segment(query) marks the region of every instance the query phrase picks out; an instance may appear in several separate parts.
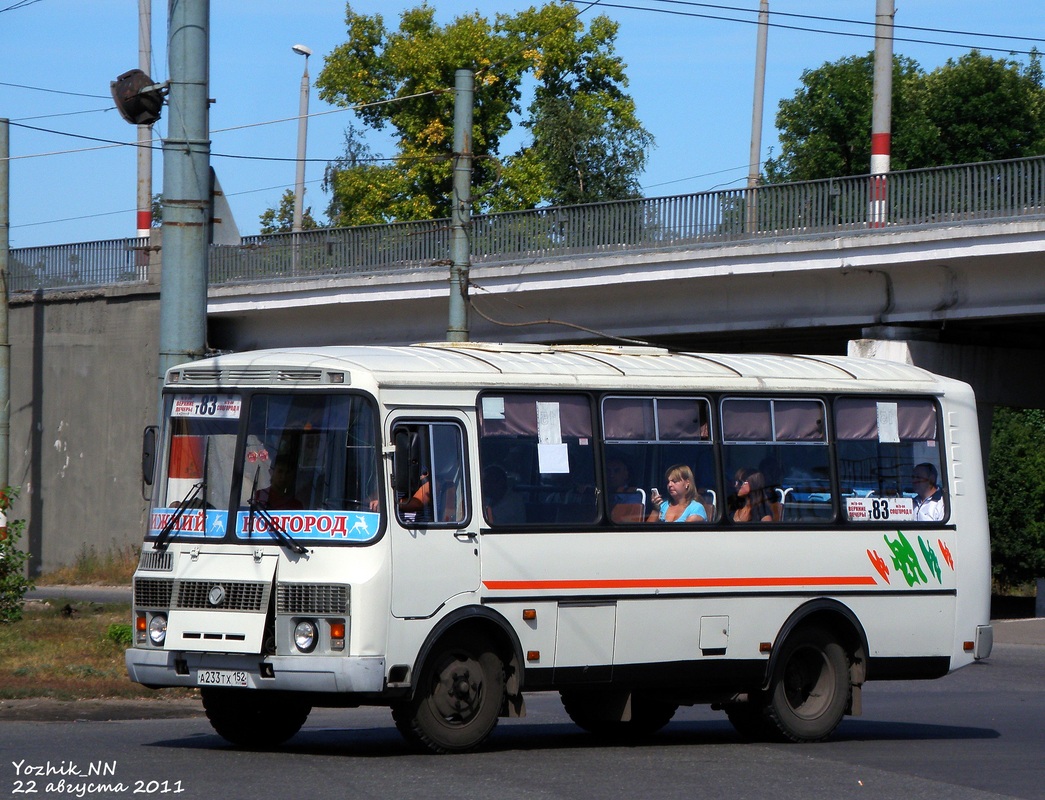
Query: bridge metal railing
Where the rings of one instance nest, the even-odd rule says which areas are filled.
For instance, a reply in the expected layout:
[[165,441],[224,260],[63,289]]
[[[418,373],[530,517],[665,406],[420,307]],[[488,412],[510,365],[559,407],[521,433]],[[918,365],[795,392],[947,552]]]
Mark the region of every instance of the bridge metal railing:
[[12,249],[9,256],[8,273],[8,290],[14,292],[41,289],[80,289],[104,286],[147,282],[149,278],[149,238],[131,238]]
[[[860,176],[649,198],[472,216],[469,233],[472,264],[480,265],[515,264],[567,257],[676,248],[785,237],[869,233],[896,229],[1045,216],[1045,156],[1030,158],[895,172],[882,176]],[[211,247],[209,284],[309,279],[447,268],[450,250],[450,222],[444,219],[244,237],[241,245]],[[54,253],[38,256],[46,263],[57,263],[73,253],[53,247]],[[128,277],[125,253],[114,253],[124,259],[108,269]],[[62,248],[88,247],[107,243],[62,246]],[[71,281],[70,270],[56,272]],[[48,271],[36,270],[37,281]]]

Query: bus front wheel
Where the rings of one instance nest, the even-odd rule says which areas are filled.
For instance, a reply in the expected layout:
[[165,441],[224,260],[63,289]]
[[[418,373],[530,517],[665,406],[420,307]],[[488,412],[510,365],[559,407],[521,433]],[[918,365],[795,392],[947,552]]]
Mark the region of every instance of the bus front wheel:
[[275,747],[295,735],[305,722],[311,710],[311,706],[295,696],[278,692],[203,687],[200,692],[206,714],[214,730],[221,736],[233,744],[251,748],[262,748]]
[[818,627],[808,627],[797,630],[785,641],[770,689],[766,716],[784,738],[796,742],[812,742],[824,740],[834,731],[843,718],[850,697],[849,657],[845,649],[829,631]]
[[496,725],[505,694],[504,663],[492,648],[475,637],[461,634],[449,636],[436,646],[421,672],[421,680],[413,698],[393,707],[393,718],[397,727],[407,740],[418,747],[436,753],[457,753],[473,750],[484,742]]

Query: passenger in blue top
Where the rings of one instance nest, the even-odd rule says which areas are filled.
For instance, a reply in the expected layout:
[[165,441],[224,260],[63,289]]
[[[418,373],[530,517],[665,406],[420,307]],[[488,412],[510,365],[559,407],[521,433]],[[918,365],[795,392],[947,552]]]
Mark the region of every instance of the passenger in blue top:
[[651,493],[651,499],[654,505],[654,509],[646,520],[650,522],[707,522],[707,515],[703,505],[698,498],[692,469],[685,465],[676,465],[669,468],[666,473],[668,499],[664,500],[655,486]]

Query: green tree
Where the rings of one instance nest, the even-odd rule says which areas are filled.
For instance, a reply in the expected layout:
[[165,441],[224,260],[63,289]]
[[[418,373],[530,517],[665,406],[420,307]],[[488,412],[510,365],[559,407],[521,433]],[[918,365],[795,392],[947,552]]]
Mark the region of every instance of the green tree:
[[[476,75],[472,133],[473,175],[473,211],[502,210],[586,199],[616,199],[633,195],[652,139],[635,118],[633,101],[624,93],[624,65],[614,53],[615,23],[597,16],[586,33],[572,4],[553,2],[514,15],[498,14],[492,22],[477,12],[458,17],[442,28],[434,22],[434,9],[426,4],[403,12],[398,30],[388,30],[381,15],[360,15],[346,5],[347,41],[327,56],[317,82],[322,99],[340,106],[362,105],[355,112],[365,128],[393,128],[397,155],[386,162],[368,153],[359,130],[349,128],[345,156],[329,166],[325,181],[334,198],[328,211],[332,224],[344,225],[449,216],[453,165],[454,74],[458,68],[474,68]],[[508,156],[501,152],[502,140],[522,114],[523,84],[536,86],[524,125],[534,140]]]
[[[792,98],[781,100],[776,119],[781,147],[780,156],[766,160],[765,179],[772,183],[864,174],[870,172],[874,56],[870,53],[864,56],[850,56],[802,73],[802,86]],[[893,62],[892,145],[892,165],[896,170],[924,166],[936,133],[923,111],[924,75],[916,61],[897,55]]]
[[[891,168],[907,169],[1045,154],[1045,89],[1039,55],[1033,52],[1026,66],[1013,59],[994,59],[972,51],[956,61],[951,60],[928,75],[911,58],[894,56],[893,78]],[[781,147],[780,155],[765,162],[765,175],[769,183],[863,174],[870,172],[870,146],[873,97],[873,55],[847,57],[803,73],[801,88],[780,103],[776,120]]]
[[932,160],[937,164],[953,164],[1017,158],[1045,153],[1045,92],[1039,55],[1035,52],[1026,66],[1012,59],[991,58],[974,50],[935,70],[926,77],[926,113],[938,132]]
[[[604,16],[595,17],[586,33],[572,6],[551,4],[539,10],[531,9],[506,22],[506,30],[514,31],[521,40],[539,33],[539,48],[531,48],[523,53],[531,64],[537,83],[529,117],[521,123],[533,136],[532,145],[509,158],[509,171],[505,181],[508,197],[514,192],[520,201],[517,205],[532,206],[543,200],[555,204],[574,204],[639,196],[638,176],[654,140],[639,122],[633,100],[622,89],[628,85],[624,64],[615,54],[614,43],[619,26]],[[525,195],[535,177],[543,194],[535,201]]]
[[[287,189],[282,196],[278,209],[268,209],[260,215],[261,233],[266,234],[291,232],[293,228],[293,215],[295,195],[293,190]],[[311,207],[304,207],[302,213],[302,230],[309,230],[321,227],[313,218],[311,212]]]
[[1045,575],[1045,410],[1024,410],[998,407],[994,410],[988,472],[987,492],[992,548],[993,574],[996,581],[1004,586],[1017,586]]

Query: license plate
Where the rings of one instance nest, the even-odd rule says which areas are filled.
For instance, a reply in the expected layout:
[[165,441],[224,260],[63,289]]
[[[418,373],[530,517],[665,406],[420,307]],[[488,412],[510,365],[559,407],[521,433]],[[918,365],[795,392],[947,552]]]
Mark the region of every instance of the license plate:
[[197,671],[197,684],[209,686],[239,686],[244,687],[248,686],[248,676],[245,671],[231,670],[210,669]]

